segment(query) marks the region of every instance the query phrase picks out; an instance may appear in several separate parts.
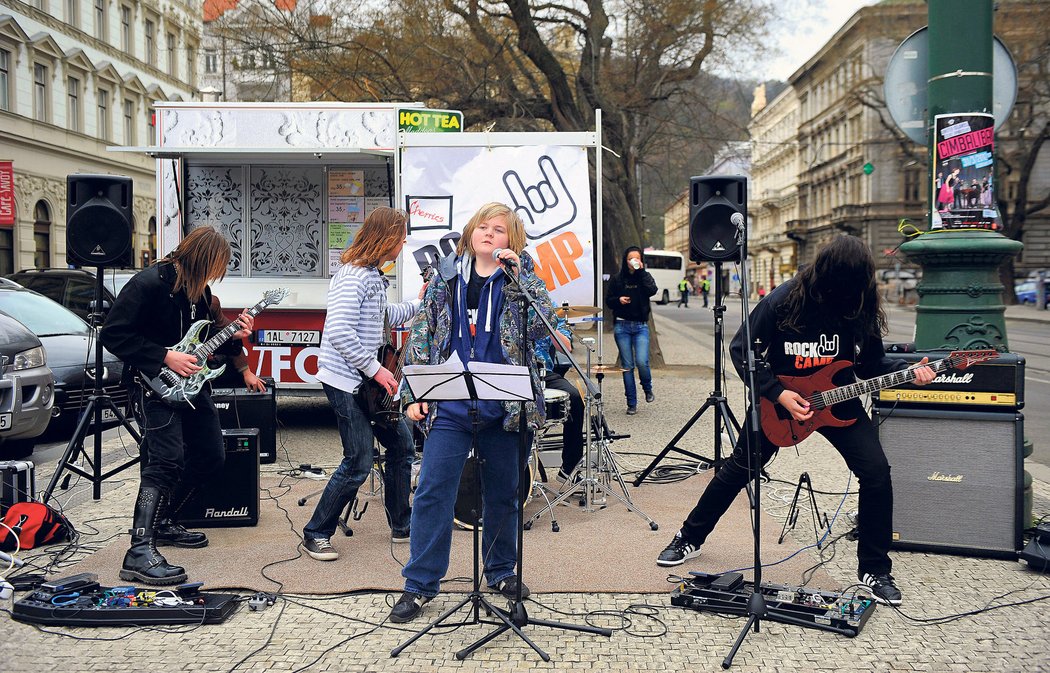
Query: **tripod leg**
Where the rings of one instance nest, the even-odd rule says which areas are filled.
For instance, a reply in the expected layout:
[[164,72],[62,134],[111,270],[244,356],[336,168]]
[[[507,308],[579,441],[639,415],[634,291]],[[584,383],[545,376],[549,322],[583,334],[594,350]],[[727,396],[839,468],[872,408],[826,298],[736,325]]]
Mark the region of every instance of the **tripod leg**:
[[732,662],[742,643],[752,625],[755,625],[757,631],[757,621],[758,617],[755,615],[751,615],[740,632],[730,651],[724,659],[720,666],[727,671],[731,667]]
[[796,487],[789,511],[783,525],[782,531],[778,539],[778,544],[782,544],[790,525],[793,531],[797,517],[797,508],[798,500],[802,487],[806,473],[802,473]]
[[398,646],[391,651],[391,657],[396,657],[409,646],[431,630],[438,626],[456,612],[469,603],[473,602],[476,595],[472,593],[449,609],[442,613],[439,617]]
[[632,483],[636,488],[641,484],[663,459],[666,455],[672,451],[686,455],[704,463],[713,464],[712,460],[680,448],[675,445],[685,435],[706,411],[710,407],[715,404],[714,398],[709,398],[663,449],[639,475]]

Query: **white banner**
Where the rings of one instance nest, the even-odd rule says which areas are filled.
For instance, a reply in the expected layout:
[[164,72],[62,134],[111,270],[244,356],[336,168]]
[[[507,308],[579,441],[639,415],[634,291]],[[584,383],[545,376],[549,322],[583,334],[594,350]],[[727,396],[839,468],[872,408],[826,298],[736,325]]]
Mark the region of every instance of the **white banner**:
[[402,150],[402,188],[410,218],[407,244],[404,249],[403,297],[415,297],[422,283],[418,270],[453,251],[467,222],[480,206],[493,201],[504,203],[517,212],[525,224],[528,238],[527,250],[536,262],[537,273],[543,278],[555,304],[590,305],[594,300],[594,270],[587,149],[583,147],[559,146],[526,146],[522,147],[409,147]]

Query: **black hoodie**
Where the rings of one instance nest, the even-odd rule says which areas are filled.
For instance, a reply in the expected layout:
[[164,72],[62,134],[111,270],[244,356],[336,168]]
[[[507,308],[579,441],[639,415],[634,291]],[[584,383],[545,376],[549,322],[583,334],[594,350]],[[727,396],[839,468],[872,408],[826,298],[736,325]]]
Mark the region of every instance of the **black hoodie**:
[[[650,314],[650,297],[656,294],[658,290],[656,282],[650,273],[644,269],[635,270],[627,264],[627,255],[633,251],[640,251],[639,247],[627,247],[623,254],[619,273],[610,279],[605,300],[607,307],[611,309],[616,319],[647,322]],[[621,304],[620,299],[623,295],[631,298],[631,302],[627,304]]]

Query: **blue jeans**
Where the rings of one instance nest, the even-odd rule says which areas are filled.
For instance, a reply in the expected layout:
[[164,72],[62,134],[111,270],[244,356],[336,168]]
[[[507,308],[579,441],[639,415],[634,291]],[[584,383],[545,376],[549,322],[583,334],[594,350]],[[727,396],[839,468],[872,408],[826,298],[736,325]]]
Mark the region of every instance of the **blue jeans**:
[[399,533],[408,531],[410,523],[409,495],[411,486],[411,464],[414,458],[414,443],[407,422],[403,419],[393,428],[372,426],[352,394],[322,383],[325,393],[335,413],[343,451],[343,459],[330,478],[310,520],[304,528],[305,538],[327,538],[334,534],[339,516],[356,496],[359,488],[369,476],[374,462],[373,437],[387,450],[384,465],[384,495],[387,518],[391,529]]
[[637,405],[637,393],[633,369],[637,368],[643,391],[652,392],[652,381],[649,357],[649,329],[646,322],[622,320],[617,319],[614,324],[614,337],[617,345],[622,366],[627,370],[623,375],[625,394],[628,407],[633,407]]
[[[460,480],[471,445],[471,432],[435,427],[425,441],[420,473],[412,510],[412,526],[409,561],[402,570],[406,591],[432,597],[439,592],[441,580],[448,571],[454,510]],[[518,434],[502,430],[498,425],[481,428],[478,434],[478,453],[481,463],[483,520],[481,553],[486,584],[493,586],[515,574],[518,521],[516,496],[520,470],[516,468],[518,460]]]

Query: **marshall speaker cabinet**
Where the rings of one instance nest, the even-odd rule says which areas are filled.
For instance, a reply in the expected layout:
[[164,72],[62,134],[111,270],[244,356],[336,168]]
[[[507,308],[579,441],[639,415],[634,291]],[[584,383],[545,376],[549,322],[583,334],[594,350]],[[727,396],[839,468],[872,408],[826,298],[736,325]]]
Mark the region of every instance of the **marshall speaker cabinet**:
[[244,387],[236,388],[213,388],[212,399],[219,415],[220,426],[224,429],[247,428],[257,428],[259,432],[259,444],[260,462],[264,464],[273,463],[277,461],[276,444],[276,403],[275,388],[271,379],[265,379],[268,388],[263,392],[251,391]]
[[876,402],[873,410],[879,436],[891,466],[894,495],[893,518],[893,544],[895,548],[1011,558],[1015,558],[1022,541],[1023,497],[1023,415],[1015,409],[989,411],[970,408],[921,408],[913,405]]
[[223,469],[203,489],[197,490],[178,514],[179,522],[188,527],[231,527],[254,526],[258,523],[260,496],[259,465],[259,430],[255,428],[222,430],[225,447],[225,463]]

